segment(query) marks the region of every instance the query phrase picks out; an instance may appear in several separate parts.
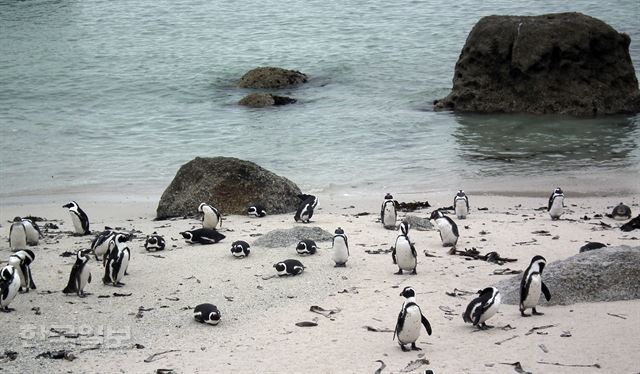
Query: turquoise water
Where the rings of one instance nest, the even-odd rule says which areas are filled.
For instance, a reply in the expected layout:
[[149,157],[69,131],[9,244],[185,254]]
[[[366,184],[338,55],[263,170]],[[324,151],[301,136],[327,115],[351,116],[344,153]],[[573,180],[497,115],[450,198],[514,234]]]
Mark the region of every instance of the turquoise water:
[[[157,192],[167,185],[179,167],[196,156],[232,156],[254,161],[310,190],[364,186],[401,190],[454,186],[485,178],[543,176],[554,178],[581,173],[617,173],[638,176],[640,116],[622,116],[582,120],[554,117],[457,115],[431,112],[431,102],[448,94],[454,67],[469,30],[481,16],[495,14],[528,15],[575,10],[597,17],[631,36],[631,56],[638,72],[640,57],[640,6],[637,1],[600,2],[592,1],[542,1],[528,2],[463,0],[448,4],[432,1],[408,1],[395,4],[380,1],[232,2],[204,1],[146,1],[124,2],[82,0],[78,1],[0,1],[0,121],[2,128],[0,152],[0,197],[50,191]],[[296,105],[258,110],[239,107],[236,102],[250,91],[237,88],[235,82],[249,69],[266,65],[297,69],[310,75],[312,81],[304,86],[279,92],[300,99]]]

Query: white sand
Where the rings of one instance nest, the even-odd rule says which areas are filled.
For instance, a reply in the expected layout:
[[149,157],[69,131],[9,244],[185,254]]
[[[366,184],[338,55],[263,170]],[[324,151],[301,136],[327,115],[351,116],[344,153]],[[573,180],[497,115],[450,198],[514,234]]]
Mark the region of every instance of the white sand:
[[[62,200],[33,205],[7,204],[0,206],[1,237],[8,238],[9,222],[14,216],[37,215],[56,221],[63,233],[50,234],[34,250],[37,256],[31,271],[38,289],[15,297],[12,313],[2,314],[1,350],[18,351],[17,360],[0,364],[2,372],[66,371],[71,372],[154,372],[159,368],[173,368],[176,372],[353,373],[374,373],[381,359],[387,365],[383,373],[399,372],[418,357],[431,362],[414,370],[419,373],[430,367],[436,373],[514,373],[514,367],[500,363],[521,362],[523,369],[536,373],[637,373],[640,369],[640,300],[538,308],[546,315],[522,319],[516,306],[506,305],[487,323],[498,327],[484,332],[462,322],[461,314],[473,295],[455,298],[444,294],[457,288],[474,292],[507,277],[491,275],[495,268],[525,269],[533,255],[542,254],[549,262],[570,257],[586,240],[637,246],[640,233],[598,229],[597,220],[583,221],[579,217],[605,213],[622,200],[638,213],[639,195],[574,197],[566,190],[567,218],[576,220],[551,221],[546,212],[533,210],[546,204],[546,193],[535,197],[479,196],[469,192],[473,212],[467,220],[457,220],[461,233],[458,249],[475,247],[483,253],[494,251],[519,261],[501,266],[448,255],[436,231],[410,231],[419,253],[418,275],[397,276],[389,254],[366,254],[367,249],[387,249],[394,243],[397,232],[385,230],[377,220],[382,195],[353,197],[321,195],[319,208],[311,224],[332,232],[340,225],[349,237],[351,256],[346,268],[333,268],[330,258],[330,242],[321,242],[319,254],[308,257],[297,256],[294,247],[270,249],[254,247],[248,259],[234,259],[229,252],[231,242],[241,239],[253,243],[256,234],[295,226],[293,214],[253,218],[241,216],[225,216],[222,232],[228,237],[220,243],[207,246],[187,245],[177,232],[199,225],[197,220],[154,221],[156,203],[119,201],[104,203],[78,202],[89,215],[94,233],[106,225],[142,231],[131,245],[132,259],[122,288],[103,285],[101,264],[91,261],[93,281],[86,290],[94,294],[84,299],[62,295],[74,258],[60,258],[59,253],[87,248],[94,236],[71,237],[72,224]],[[403,300],[399,291],[409,284],[417,290],[417,301],[434,328],[432,337],[423,332],[417,343],[424,351],[403,353],[389,332],[368,332],[363,326],[393,329]],[[216,304],[222,312],[222,321],[217,327],[195,323],[190,307],[206,302]],[[308,267],[300,277],[268,278],[276,273],[271,264],[286,258],[298,258]],[[166,237],[168,249],[154,257],[143,250],[144,235],[155,231]],[[395,196],[401,201],[428,200],[434,207],[451,206],[452,193]],[[74,361],[35,359],[37,353],[68,348],[78,357]],[[101,326],[105,337],[51,338],[50,328],[67,329],[69,333],[98,334]],[[109,329],[131,332],[120,344],[108,345]],[[341,310],[329,319],[308,310],[312,305]],[[587,365],[599,363],[601,369],[544,365],[538,362]],[[150,354],[175,349],[150,363],[143,362]],[[0,249],[0,259],[6,260],[11,252],[3,239]],[[317,327],[296,327],[299,321],[317,321]],[[554,325],[537,333],[525,335],[534,326]],[[116,292],[133,294],[128,297],[97,298]],[[552,236],[532,235],[535,230],[548,230]],[[101,349],[80,352],[101,342]],[[431,211],[425,210],[413,213],[426,218]],[[136,318],[139,307],[152,308]],[[536,238],[535,245],[515,245]],[[424,249],[439,257],[424,257]],[[354,217],[359,212],[371,212],[368,216]],[[605,218],[604,222],[617,226],[618,222]],[[40,307],[41,315],[34,314],[33,307]],[[132,348],[135,343],[145,345],[142,349]],[[28,337],[32,327],[37,337]],[[567,330],[572,337],[560,337]],[[518,336],[499,345],[494,343]],[[450,317],[442,310],[453,310]],[[606,314],[621,314],[625,319]]]

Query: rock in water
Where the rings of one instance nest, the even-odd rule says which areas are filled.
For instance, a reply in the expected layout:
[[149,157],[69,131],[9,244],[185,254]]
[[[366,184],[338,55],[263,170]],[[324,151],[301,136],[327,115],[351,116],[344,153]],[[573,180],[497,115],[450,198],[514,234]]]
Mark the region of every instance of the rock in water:
[[295,70],[290,70],[274,67],[259,67],[248,72],[240,79],[239,86],[243,88],[277,89],[290,87],[305,83],[308,81],[307,75]]
[[[640,247],[618,246],[620,247],[607,247],[581,253],[560,261],[553,262],[547,265],[543,272],[542,279],[551,292],[551,300],[548,302],[541,296],[541,305],[567,305],[586,302],[604,302],[622,300],[640,299],[640,256]],[[506,304],[519,304],[519,290],[522,274],[503,280],[495,285],[502,295],[502,302]]]
[[539,114],[554,113],[583,116],[620,113],[640,113],[640,93],[633,65],[629,53],[630,37],[617,31],[602,21],[579,13],[561,13],[536,16],[495,16],[483,17],[470,32],[455,68],[452,92],[446,97],[433,103],[435,109],[447,109],[463,112],[522,112]]
[[291,98],[282,96],[278,96],[267,93],[251,93],[243,98],[239,101],[239,105],[242,105],[257,108],[261,108],[269,106],[276,106],[290,104],[294,103],[298,100]]
[[298,202],[297,195],[301,193],[300,189],[292,182],[269,171],[251,162],[234,158],[224,157],[205,158],[197,157],[181,167],[171,183],[164,192],[157,207],[157,219],[164,219],[172,217],[196,214],[199,203],[206,202],[216,207],[224,214],[246,214],[246,207],[255,201],[260,201],[270,213],[274,214],[295,212]]

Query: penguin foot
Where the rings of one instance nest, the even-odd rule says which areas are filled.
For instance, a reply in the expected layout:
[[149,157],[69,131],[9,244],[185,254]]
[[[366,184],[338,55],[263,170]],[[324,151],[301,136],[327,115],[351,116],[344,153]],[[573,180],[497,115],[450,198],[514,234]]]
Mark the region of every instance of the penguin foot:
[[18,292],[21,293],[27,293],[28,291],[28,287],[26,290],[22,288],[19,288]]
[[403,273],[402,269],[399,269],[398,272],[394,273],[396,275],[402,275]]
[[488,325],[485,323],[483,323],[478,327],[482,330],[486,330],[494,328],[494,326]]
[[521,310],[520,312],[522,317],[529,317],[531,316],[530,314],[526,314],[525,315],[524,310]]
[[124,274],[125,275],[129,275],[129,274],[126,270]]
[[7,313],[11,312],[15,310],[14,308],[5,307],[4,309],[0,309],[2,312]]
[[335,264],[334,267],[346,267],[346,263],[342,263],[344,264]]
[[544,315],[544,313],[539,312],[538,313],[534,307],[532,310],[532,314],[535,315]]
[[411,351],[403,345],[400,345],[400,346],[402,350],[402,351],[407,352]]
[[417,347],[415,343],[412,343],[411,350],[417,351],[421,351],[422,349],[418,347]]
[[78,297],[83,298],[87,297],[87,295],[83,293],[79,293],[78,296]]
[[414,268],[412,272],[410,273],[413,275],[417,275],[417,272],[415,268]]
[[124,283],[119,282],[112,284],[116,287],[121,287],[125,285]]

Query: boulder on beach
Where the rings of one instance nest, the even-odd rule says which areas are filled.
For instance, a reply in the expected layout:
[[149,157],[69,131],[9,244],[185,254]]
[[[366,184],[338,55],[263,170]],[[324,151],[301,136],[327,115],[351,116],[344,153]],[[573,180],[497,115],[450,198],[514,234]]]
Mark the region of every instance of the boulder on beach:
[[[640,299],[640,247],[618,246],[620,247],[607,247],[581,253],[560,261],[550,263],[545,267],[542,277],[544,282],[551,292],[551,299],[548,303],[542,296],[540,300],[542,305],[567,305],[588,302],[604,302],[622,300]],[[499,282],[495,286],[503,296],[502,302],[506,304],[519,304],[519,291],[522,274]]]
[[327,241],[332,239],[333,235],[319,227],[304,227],[300,226],[289,229],[280,229],[271,231],[264,235],[259,237],[253,244],[254,246],[270,248],[274,248],[279,247],[283,248],[295,245],[300,241],[306,239],[310,239],[317,242],[322,241]]
[[172,217],[196,214],[199,204],[203,202],[209,203],[217,208],[224,214],[246,214],[247,207],[253,203],[260,202],[272,214],[295,212],[298,202],[297,195],[301,193],[300,189],[292,182],[269,171],[251,162],[229,157],[221,157],[205,158],[197,157],[181,167],[172,181],[163,194],[157,208],[157,219],[164,219]]
[[629,51],[630,37],[617,31],[602,21],[579,13],[561,13],[535,16],[484,16],[471,30],[455,67],[452,91],[444,99],[434,101],[434,110],[453,110],[458,112],[560,114],[583,116],[607,114],[640,112],[640,91]]
[[239,105],[241,105],[256,108],[261,108],[269,106],[277,106],[291,104],[297,102],[297,100],[293,98],[283,96],[279,96],[273,95],[269,93],[251,93],[243,98],[239,101]]
[[279,89],[286,88],[302,84],[308,82],[308,76],[305,74],[298,71],[285,69],[276,67],[260,67],[249,71],[242,76],[239,82],[239,87],[244,88]]

